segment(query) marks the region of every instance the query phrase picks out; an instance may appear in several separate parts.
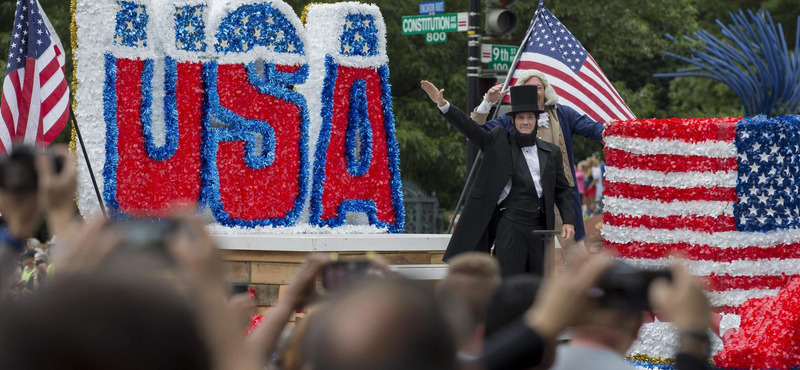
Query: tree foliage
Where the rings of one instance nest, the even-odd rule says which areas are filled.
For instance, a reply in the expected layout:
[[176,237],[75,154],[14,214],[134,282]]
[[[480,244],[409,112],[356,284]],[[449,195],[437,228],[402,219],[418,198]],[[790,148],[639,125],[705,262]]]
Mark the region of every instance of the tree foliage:
[[[742,114],[742,108],[737,98],[727,86],[712,80],[696,78],[662,79],[653,78],[652,74],[673,71],[684,66],[677,61],[663,57],[662,51],[667,50],[682,54],[688,45],[684,42],[673,43],[663,36],[668,33],[679,39],[701,28],[716,33],[715,19],[728,23],[728,11],[769,9],[776,23],[781,23],[787,39],[793,40],[797,27],[800,4],[797,0],[612,0],[546,0],[545,4],[569,29],[592,55],[636,115],[641,118],[738,116]],[[467,99],[466,68],[467,49],[465,33],[449,33],[447,42],[442,44],[425,44],[423,35],[401,35],[401,16],[418,14],[418,1],[370,1],[380,7],[387,25],[388,46],[398,141],[401,147],[401,166],[404,176],[414,179],[427,190],[436,192],[445,208],[453,208],[463,186],[465,174],[465,139],[444,121],[419,87],[419,80],[428,79],[446,89],[445,96],[456,105],[464,107]],[[68,0],[39,0],[68,49],[70,16]],[[519,1],[511,8],[519,16],[519,27],[512,34],[486,41],[498,44],[517,45],[521,42],[538,2],[534,1]],[[15,5],[13,1],[0,2],[0,55],[8,55]],[[575,157],[579,160],[603,149],[599,144],[576,138]],[[468,11],[468,0],[446,0],[446,12]],[[300,15],[309,0],[287,0]],[[71,52],[67,49],[67,77],[72,78]],[[6,59],[0,57],[0,75],[5,76]],[[59,140],[68,139],[68,129]]]

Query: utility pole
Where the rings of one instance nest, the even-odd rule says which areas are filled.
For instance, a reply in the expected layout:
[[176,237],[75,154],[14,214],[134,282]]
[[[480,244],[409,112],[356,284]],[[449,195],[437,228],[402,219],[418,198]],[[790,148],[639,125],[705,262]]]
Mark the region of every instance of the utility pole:
[[[468,51],[467,74],[468,85],[466,113],[468,114],[474,110],[480,103],[479,88],[479,81],[481,70],[481,62],[480,58],[481,48],[481,0],[469,0],[468,25]],[[478,156],[479,150],[476,146],[467,141],[466,160],[466,171],[469,172]]]

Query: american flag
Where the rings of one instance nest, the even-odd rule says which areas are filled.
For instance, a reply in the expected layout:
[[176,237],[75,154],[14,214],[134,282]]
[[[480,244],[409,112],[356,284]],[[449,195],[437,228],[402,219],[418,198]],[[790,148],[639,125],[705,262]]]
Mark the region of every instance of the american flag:
[[69,116],[69,88],[64,74],[65,59],[63,46],[49,21],[36,0],[18,0],[11,37],[8,63],[0,105],[0,154],[8,151],[11,147],[12,142],[21,141],[28,144],[41,143],[46,145],[53,141],[65,126]]
[[[543,72],[559,97],[559,103],[569,106],[578,112],[587,115],[596,121],[624,120],[636,118],[616,91],[599,66],[575,37],[544,5],[540,4],[530,25],[529,36],[521,46],[521,56],[508,86],[513,86],[519,76],[526,71],[533,69]],[[509,101],[506,95],[505,102]]]
[[800,275],[800,174],[800,115],[768,119],[758,115],[752,118],[682,119],[627,121],[616,124],[607,130],[605,137],[606,167],[603,234],[606,248],[615,250],[621,258],[644,268],[665,267],[671,250],[686,254],[689,271],[707,281],[710,303],[721,314],[738,314],[740,305],[752,298],[774,295],[789,279]]

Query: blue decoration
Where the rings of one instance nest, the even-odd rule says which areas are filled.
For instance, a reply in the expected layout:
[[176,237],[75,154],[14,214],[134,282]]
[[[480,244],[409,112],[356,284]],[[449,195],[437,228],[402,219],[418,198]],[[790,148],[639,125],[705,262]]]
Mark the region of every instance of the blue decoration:
[[348,14],[343,29],[340,39],[341,43],[340,50],[341,54],[347,56],[374,56],[379,54],[378,45],[378,30],[376,26],[372,15],[359,13],[357,14]]
[[135,3],[131,1],[118,1],[119,9],[116,15],[116,25],[115,30],[114,45],[138,48],[143,47],[147,47],[147,35],[146,31],[147,27],[148,17],[145,5]]
[[206,9],[206,5],[188,5],[186,6],[176,7],[175,16],[176,47],[180,50],[199,52],[206,52],[205,33],[205,23],[203,15]]
[[[338,74],[338,66],[334,61],[332,57],[328,55],[325,60],[326,74],[324,81],[322,95],[322,123],[314,157],[313,184],[310,206],[310,223],[320,226],[337,227],[346,224],[346,212],[357,212],[366,213],[371,224],[381,228],[387,228],[390,233],[401,233],[404,229],[405,215],[403,201],[402,184],[399,165],[399,147],[396,140],[396,135],[389,82],[389,70],[387,65],[379,66],[378,71],[381,82],[381,96],[384,113],[384,128],[386,133],[388,162],[390,167],[392,199],[395,216],[395,223],[381,222],[377,217],[377,208],[373,200],[344,200],[337,211],[337,216],[329,219],[322,219],[322,196],[325,184],[327,152],[332,128],[333,102],[334,91]],[[347,147],[346,152],[352,152],[355,148]],[[359,89],[351,88],[351,94]]]
[[[693,49],[691,59],[668,52],[664,54],[690,64],[695,67],[682,69],[674,73],[657,74],[653,77],[705,77],[714,79],[726,84],[736,93],[744,107],[745,114],[749,116],[759,114],[776,115],[796,113],[800,107],[800,65],[800,31],[797,32],[793,51],[789,51],[781,25],[775,26],[769,12],[748,13],[750,21],[740,9],[738,14],[729,13],[733,23],[727,26],[716,20],[726,41],[722,41],[704,29],[693,34],[703,44],[702,51]],[[696,42],[692,38],[684,37],[687,41]],[[666,36],[673,40],[672,36]]]
[[734,205],[734,215],[737,221],[737,229],[741,231],[758,231],[762,232],[800,228],[800,204],[796,196],[800,191],[800,174],[797,169],[800,164],[800,116],[786,116],[768,119],[764,114],[755,117],[747,118],[737,123],[737,133],[735,143],[738,154],[738,177],[736,192],[740,201]]
[[179,130],[178,126],[176,92],[177,82],[177,65],[175,60],[166,56],[165,63],[165,78],[164,115],[166,128],[165,143],[161,148],[156,145],[152,130],[152,106],[153,92],[152,88],[153,72],[153,61],[149,59],[144,61],[144,65],[142,75],[142,93],[141,116],[145,150],[147,155],[155,160],[160,161],[169,159],[174,155],[177,149],[179,141]]
[[[355,80],[351,86],[348,119],[345,142],[345,154],[348,173],[354,176],[363,176],[368,170],[371,164],[373,155],[372,150],[372,128],[369,118],[366,85],[366,81],[362,80]],[[360,149],[357,143],[357,135],[360,142]],[[355,151],[359,151],[358,156]]]
[[672,370],[676,367],[672,364],[656,364],[644,361],[637,361],[625,360],[631,364],[635,367],[640,367],[649,369],[654,370]]
[[310,203],[310,213],[309,222],[316,225],[333,227],[332,223],[342,225],[346,223],[346,213],[339,211],[338,217],[330,220],[322,220],[322,196],[324,188],[326,174],[325,170],[327,157],[327,148],[329,144],[332,126],[334,92],[336,80],[338,76],[338,66],[329,55],[326,55],[325,64],[325,75],[321,97],[322,106],[321,110],[322,122],[314,156],[313,175],[313,185]]
[[118,160],[117,144],[118,132],[116,111],[117,107],[116,85],[117,77],[117,73],[116,58],[110,54],[105,54],[105,77],[103,93],[103,108],[104,119],[106,126],[106,133],[105,148],[106,156],[103,171],[104,183],[103,198],[109,213],[113,216],[119,207],[116,197],[116,176]]
[[400,168],[400,152],[398,143],[396,137],[395,118],[393,113],[392,104],[391,86],[389,82],[389,68],[387,63],[378,68],[378,74],[381,80],[382,103],[384,111],[384,124],[387,140],[388,162],[392,176],[391,180],[391,186],[393,206],[396,218],[395,224],[389,227],[389,232],[396,233],[400,233],[404,231],[405,221],[405,212],[403,198],[403,189]]
[[296,32],[295,28],[283,13],[268,4],[261,3],[241,6],[234,11],[226,15],[219,27],[216,37],[215,52],[226,53],[232,52],[239,53],[246,52],[257,46],[262,46],[279,53],[293,53],[305,55],[303,44]]
[[[211,110],[209,81],[216,81],[216,75],[217,69],[215,64],[213,70],[206,64],[203,65],[202,76],[204,90],[202,106],[202,124],[205,130],[205,134],[201,143],[201,189],[199,203],[202,208],[211,207],[219,198],[219,181],[218,174],[216,170],[216,155],[217,141],[212,139],[213,133],[211,126]],[[215,89],[214,94],[218,94]]]
[[[268,63],[264,62],[263,81],[260,83],[284,86],[291,86],[304,83],[307,79],[309,72],[309,68],[307,64],[304,64],[298,67],[296,71],[292,72],[279,72],[275,63]],[[246,66],[250,72],[250,76],[254,77],[259,75],[255,69],[255,65],[251,63]]]
[[[216,165],[218,143],[228,141],[245,141],[245,162],[250,168],[259,169],[267,167],[273,163],[275,154],[275,133],[270,124],[264,121],[245,119],[221,105],[217,90],[218,68],[217,62],[210,62],[204,65],[203,78],[206,86],[208,106],[203,108],[209,115],[213,116],[230,127],[224,128],[212,128],[210,142],[204,146],[204,163],[202,177],[204,186],[203,197],[211,209],[219,223],[228,226],[252,227],[263,226],[291,226],[295,224],[306,202],[308,183],[308,130],[309,122],[305,98],[300,94],[283,86],[268,83],[259,77],[253,63],[247,64],[248,79],[261,93],[270,95],[299,106],[301,113],[300,137],[298,141],[299,149],[299,164],[298,195],[295,200],[293,209],[283,218],[246,220],[232,218],[225,210],[221,201],[219,175]],[[260,133],[264,136],[261,155],[256,154],[256,144],[253,132]],[[210,117],[206,116],[203,121],[208,121]]]

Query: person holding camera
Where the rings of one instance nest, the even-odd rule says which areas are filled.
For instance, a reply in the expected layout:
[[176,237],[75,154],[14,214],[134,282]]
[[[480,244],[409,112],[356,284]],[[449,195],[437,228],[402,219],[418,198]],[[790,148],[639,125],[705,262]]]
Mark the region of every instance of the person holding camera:
[[494,249],[504,277],[521,273],[530,273],[540,276],[544,275],[545,261],[545,246],[542,236],[534,235],[534,231],[551,230],[555,228],[555,207],[559,210],[562,218],[561,237],[567,240],[574,238],[576,218],[573,208],[572,189],[566,178],[562,154],[558,147],[537,137],[539,114],[543,113],[537,102],[537,88],[533,86],[516,86],[511,88],[512,108],[508,115],[514,126],[513,133],[499,127],[488,132],[443,97],[444,89],[440,90],[430,82],[422,80],[421,85],[432,101],[437,104],[444,118],[484,152],[484,158],[466,202],[462,217],[449,243],[443,259],[446,261],[458,254],[470,251],[488,251],[492,239],[496,236]]
[[35,267],[35,271],[28,282],[28,287],[30,290],[37,291],[43,288],[47,284],[48,278],[48,269],[47,256],[43,253],[38,253],[34,262]]
[[35,271],[35,266],[34,264],[36,252],[35,250],[28,250],[20,256],[20,261],[23,269],[21,279],[26,282],[28,282]]
[[[708,331],[711,323],[709,302],[700,281],[688,273],[681,262],[675,261],[668,270],[656,274],[637,270],[607,258],[593,258],[573,275],[560,274],[544,282],[536,295],[535,301],[519,320],[496,332],[487,342],[481,360],[471,366],[472,370],[527,369],[581,370],[589,369],[635,369],[632,365],[624,361],[625,354],[635,339],[641,322],[641,307],[646,306],[672,322],[681,336],[675,360],[677,370],[692,370],[707,369],[710,350]],[[559,334],[569,327],[573,327],[573,342],[557,346]]]
[[[16,264],[25,248],[25,240],[34,234],[44,213],[50,233],[58,236],[60,240],[67,240],[74,229],[76,209],[74,200],[77,186],[77,170],[75,158],[69,151],[66,145],[55,145],[40,152],[29,146],[20,145],[14,147],[9,154],[0,158],[0,211],[6,223],[0,230],[0,281],[6,281],[14,272]],[[26,273],[29,278],[34,270],[32,257]]]

